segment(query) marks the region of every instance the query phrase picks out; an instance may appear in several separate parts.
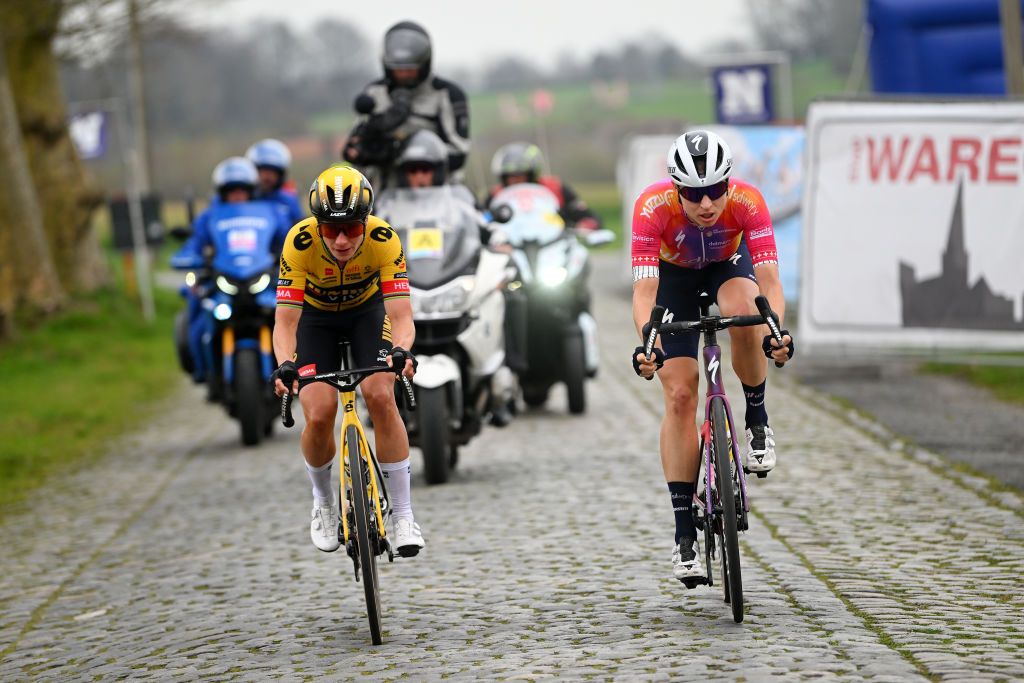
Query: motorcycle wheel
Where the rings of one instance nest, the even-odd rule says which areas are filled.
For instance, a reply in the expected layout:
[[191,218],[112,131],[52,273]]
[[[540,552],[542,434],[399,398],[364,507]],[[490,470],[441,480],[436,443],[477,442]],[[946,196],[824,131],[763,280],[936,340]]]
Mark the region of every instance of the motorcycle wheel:
[[539,388],[528,388],[524,387],[523,392],[524,401],[530,408],[538,408],[544,406],[547,401],[549,392],[549,387]]
[[583,414],[586,409],[585,383],[586,379],[585,354],[583,335],[579,329],[570,329],[566,336],[564,348],[565,374],[565,379],[568,395],[569,413],[576,415]]
[[181,368],[187,374],[191,376],[195,371],[194,362],[189,345],[189,328],[188,313],[187,309],[183,309],[175,316],[174,327],[174,337],[178,360]]
[[240,424],[243,445],[253,446],[258,444],[264,432],[266,421],[264,414],[264,385],[260,368],[260,359],[257,351],[253,349],[242,349],[235,354],[235,395],[237,403],[237,417]]
[[442,484],[448,481],[450,468],[451,439],[447,400],[445,387],[430,389],[420,389],[417,398],[417,420],[419,427],[419,445],[423,454],[425,478],[428,484]]

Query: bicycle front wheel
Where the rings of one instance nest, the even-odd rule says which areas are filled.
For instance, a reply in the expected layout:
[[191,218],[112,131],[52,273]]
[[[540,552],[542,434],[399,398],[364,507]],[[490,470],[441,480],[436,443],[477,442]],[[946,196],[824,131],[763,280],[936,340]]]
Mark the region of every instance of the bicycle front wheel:
[[360,455],[360,441],[358,431],[355,426],[349,426],[346,433],[345,442],[352,484],[352,499],[350,503],[353,512],[355,537],[372,641],[374,645],[381,645],[382,639],[381,610],[375,549],[377,544],[378,533],[375,510],[369,495],[367,478],[368,472]]
[[712,401],[712,434],[715,455],[716,485],[722,510],[723,554],[723,582],[726,599],[731,604],[734,621],[739,624],[743,619],[743,597],[737,524],[736,501],[737,493],[734,488],[733,468],[737,466],[732,451],[731,430],[728,424],[724,400],[720,397],[714,397]]

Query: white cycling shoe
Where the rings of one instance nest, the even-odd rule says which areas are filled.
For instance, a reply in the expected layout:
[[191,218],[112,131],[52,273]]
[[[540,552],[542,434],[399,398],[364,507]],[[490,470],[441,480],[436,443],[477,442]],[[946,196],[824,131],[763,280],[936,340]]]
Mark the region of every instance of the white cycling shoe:
[[748,448],[743,455],[743,464],[745,471],[758,474],[763,477],[776,466],[776,456],[774,435],[772,429],[767,425],[754,425],[746,430]]
[[312,510],[312,519],[310,527],[310,534],[313,544],[320,550],[326,552],[334,552],[340,547],[339,532],[339,512],[336,504],[321,507],[314,503]]
[[396,550],[401,557],[413,557],[424,547],[425,543],[419,525],[409,518],[401,518],[394,521],[394,543]]
[[676,579],[685,583],[689,587],[694,587],[690,584],[696,585],[697,579],[706,579],[706,575],[696,552],[698,546],[695,540],[691,541],[685,539],[680,543],[674,546],[672,555],[673,575]]

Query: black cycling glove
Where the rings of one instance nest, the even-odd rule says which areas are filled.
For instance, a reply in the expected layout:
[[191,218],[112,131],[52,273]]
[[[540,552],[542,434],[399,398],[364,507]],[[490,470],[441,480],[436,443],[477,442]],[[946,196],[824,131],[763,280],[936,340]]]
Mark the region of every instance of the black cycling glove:
[[[632,355],[632,361],[634,370],[637,375],[640,376],[640,363],[637,359],[637,355],[643,355],[647,352],[644,346],[637,346]],[[665,359],[665,354],[660,348],[654,347],[652,350],[652,355],[656,365],[656,369],[659,370],[663,367]]]
[[392,365],[393,368],[404,369],[406,359],[411,360],[413,364],[413,370],[415,371],[418,365],[418,362],[412,353],[400,347],[396,346],[391,349]]
[[[769,359],[773,358],[772,352],[776,347],[772,346],[771,341],[775,337],[770,334],[764,336],[762,343],[762,348],[765,355]],[[788,330],[784,329],[780,331],[783,337],[790,335],[790,340],[786,347],[788,351],[790,361],[793,357],[795,352],[795,348],[792,336]]]
[[271,384],[276,379],[280,379],[287,389],[291,391],[292,383],[298,379],[298,368],[294,361],[288,360],[281,363],[277,369],[271,374]]

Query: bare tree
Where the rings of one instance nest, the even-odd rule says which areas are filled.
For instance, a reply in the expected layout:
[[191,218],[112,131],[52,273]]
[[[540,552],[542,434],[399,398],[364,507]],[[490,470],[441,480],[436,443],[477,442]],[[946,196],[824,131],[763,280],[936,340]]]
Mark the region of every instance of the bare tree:
[[14,319],[19,311],[48,313],[56,309],[63,300],[63,291],[57,278],[46,237],[28,163],[22,141],[20,126],[9,79],[3,37],[0,32],[0,177],[4,178],[0,185],[0,338],[10,336],[14,331]]
[[787,51],[795,58],[827,58],[838,71],[849,70],[860,34],[863,14],[862,2],[855,0],[776,0],[769,2],[758,0],[747,0],[747,6],[751,16],[755,34],[762,48]]

